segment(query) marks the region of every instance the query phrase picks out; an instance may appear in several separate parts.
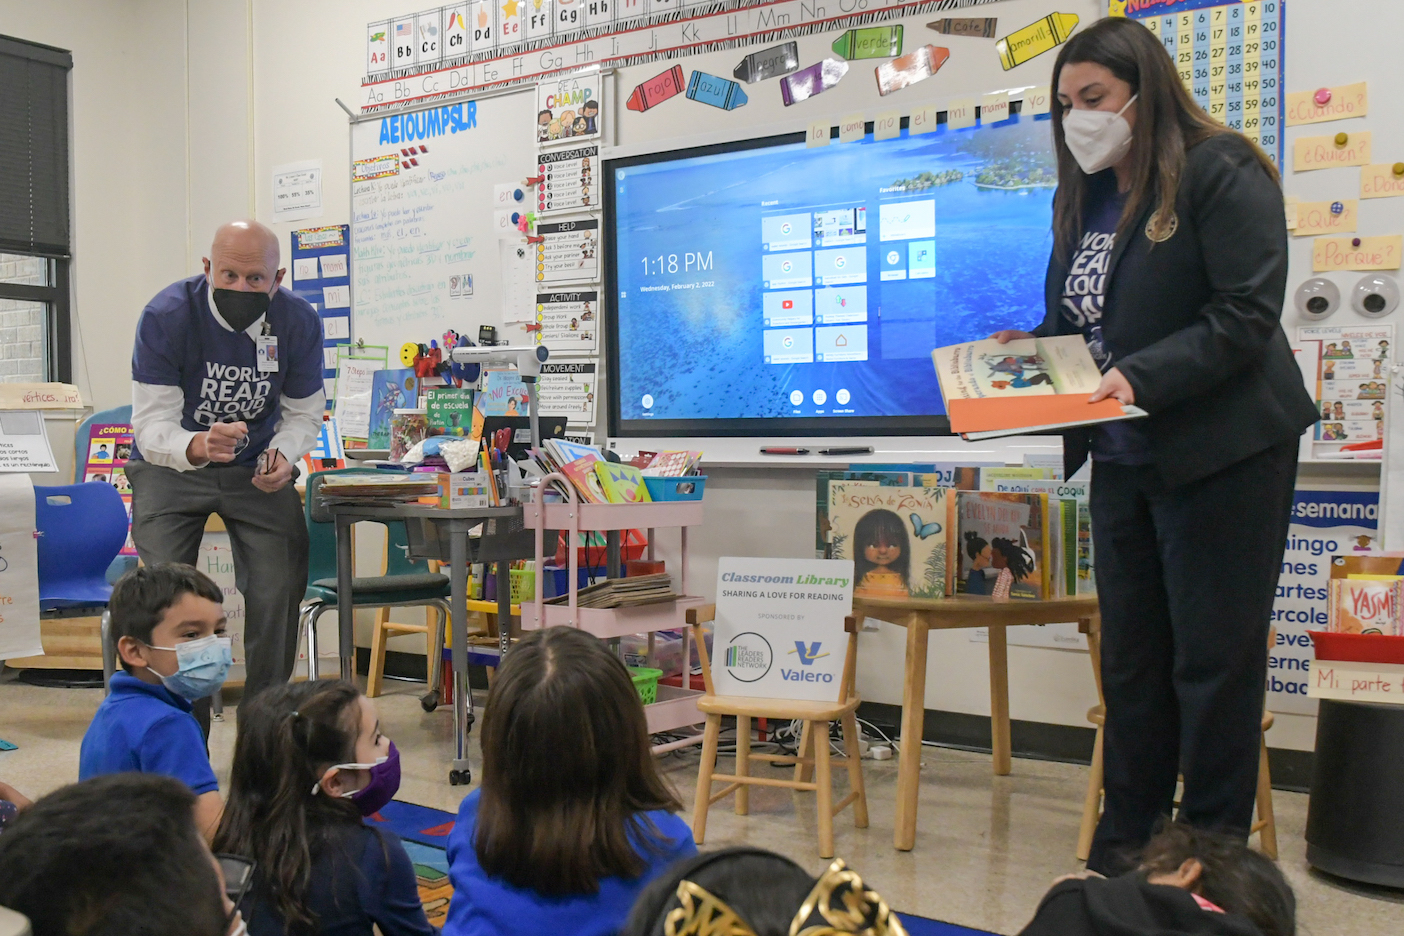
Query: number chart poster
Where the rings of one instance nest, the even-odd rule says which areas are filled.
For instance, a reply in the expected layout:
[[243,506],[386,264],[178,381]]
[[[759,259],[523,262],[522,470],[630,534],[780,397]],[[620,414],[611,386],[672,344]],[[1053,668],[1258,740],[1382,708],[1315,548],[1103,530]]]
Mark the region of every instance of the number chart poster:
[[1111,9],[1137,20],[1157,35],[1173,58],[1184,85],[1209,115],[1258,143],[1281,169],[1283,157],[1284,96],[1282,92],[1284,17],[1284,0],[1224,3],[1220,0],[1112,0]]
[[1295,495],[1272,615],[1277,641],[1270,653],[1267,680],[1267,708],[1274,712],[1316,715],[1316,700],[1307,697],[1308,675],[1313,652],[1309,631],[1327,630],[1327,586],[1333,556],[1357,554],[1380,548],[1377,539],[1379,496],[1377,492],[1340,490],[1298,490]]

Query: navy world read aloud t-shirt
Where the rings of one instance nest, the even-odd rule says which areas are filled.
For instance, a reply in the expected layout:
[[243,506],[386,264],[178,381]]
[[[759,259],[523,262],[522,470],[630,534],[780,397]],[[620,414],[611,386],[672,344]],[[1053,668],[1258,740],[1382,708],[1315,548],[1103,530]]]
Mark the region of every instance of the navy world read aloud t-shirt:
[[[145,384],[181,387],[185,396],[181,424],[188,431],[204,431],[216,422],[246,421],[250,442],[235,458],[232,464],[251,466],[268,446],[280,417],[280,397],[285,395],[295,399],[309,397],[322,387],[322,332],[320,320],[310,304],[280,286],[273,297],[264,321],[278,341],[278,371],[265,373],[258,371],[255,341],[245,332],[231,332],[215,319],[209,307],[209,285],[203,274],[176,282],[162,291],[146,306],[139,320],[132,361],[132,380]],[[142,458],[134,445],[132,459]]]
[[[1120,218],[1125,204],[1126,194],[1118,193],[1114,171],[1106,170],[1089,179],[1082,234],[1073,255],[1062,293],[1061,312],[1065,320],[1084,337],[1090,354],[1103,374],[1115,366],[1115,350],[1107,346],[1102,332],[1107,281]],[[1091,435],[1091,453],[1094,460],[1132,465],[1148,464],[1152,460],[1149,442],[1143,427],[1134,421],[1107,423],[1093,428]]]

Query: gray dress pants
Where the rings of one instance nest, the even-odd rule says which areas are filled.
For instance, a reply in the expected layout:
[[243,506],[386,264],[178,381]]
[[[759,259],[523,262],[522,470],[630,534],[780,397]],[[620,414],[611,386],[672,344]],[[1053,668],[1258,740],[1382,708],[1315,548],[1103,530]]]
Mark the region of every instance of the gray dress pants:
[[230,536],[237,586],[245,601],[244,642],[246,661],[245,700],[267,687],[289,680],[295,662],[299,607],[307,586],[309,542],[300,497],[291,483],[271,495],[252,485],[253,467],[215,464],[185,473],[143,461],[130,461],[125,469],[133,491],[132,532],[134,542],[143,563],[176,562],[198,566],[198,554],[207,518],[214,513],[222,518]]

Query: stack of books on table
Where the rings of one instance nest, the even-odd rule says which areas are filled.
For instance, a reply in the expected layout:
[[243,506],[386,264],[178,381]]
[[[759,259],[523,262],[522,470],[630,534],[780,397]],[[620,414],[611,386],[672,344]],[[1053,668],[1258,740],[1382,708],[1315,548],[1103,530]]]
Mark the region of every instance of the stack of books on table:
[[353,504],[363,506],[390,506],[417,501],[420,497],[438,494],[439,488],[436,475],[420,473],[395,473],[382,474],[360,473],[327,477],[319,487],[319,497],[323,505]]
[[[660,573],[616,579],[611,579],[577,591],[577,607],[607,609],[629,607],[670,601],[682,597],[673,590],[671,574]],[[547,604],[568,604],[569,594],[565,594],[548,600]]]
[[649,502],[651,499],[643,482],[644,472],[632,465],[608,461],[601,450],[595,447],[558,439],[543,440],[541,449],[531,451],[534,465],[532,472],[541,476],[554,472],[563,475],[573,485],[578,500],[587,503],[627,504]]

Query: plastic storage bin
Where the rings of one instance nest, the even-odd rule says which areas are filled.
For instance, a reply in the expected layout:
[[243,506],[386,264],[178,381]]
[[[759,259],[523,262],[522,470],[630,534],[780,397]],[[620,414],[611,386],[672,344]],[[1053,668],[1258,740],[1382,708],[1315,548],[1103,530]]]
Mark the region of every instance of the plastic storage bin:
[[629,672],[643,705],[653,704],[657,698],[658,681],[663,674],[659,669],[647,667],[628,667]]
[[650,497],[654,501],[699,501],[703,499],[707,476],[693,475],[676,477],[644,477],[644,481]]

